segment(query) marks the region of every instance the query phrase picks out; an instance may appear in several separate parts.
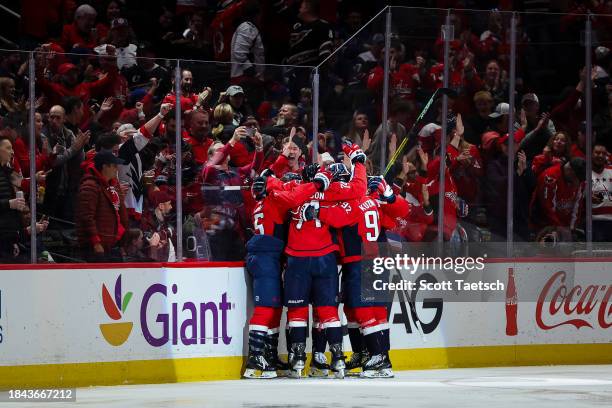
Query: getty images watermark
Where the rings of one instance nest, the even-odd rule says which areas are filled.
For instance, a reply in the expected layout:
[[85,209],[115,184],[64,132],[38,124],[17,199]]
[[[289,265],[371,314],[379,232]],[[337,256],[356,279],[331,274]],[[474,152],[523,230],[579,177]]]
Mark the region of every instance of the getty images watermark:
[[434,244],[417,244],[403,243],[394,245],[377,243],[376,247],[363,248],[364,252],[371,256],[365,256],[362,262],[361,279],[361,301],[387,303],[399,300],[396,292],[400,291],[406,294],[424,296],[430,299],[438,299],[457,302],[484,301],[505,301],[508,284],[508,277],[503,271],[492,267],[487,260],[488,256],[486,252],[478,251],[468,253],[440,248]]
[[[505,283],[499,279],[493,282],[479,280],[471,282],[463,278],[433,282],[424,280],[414,280],[414,276],[426,272],[437,273],[435,272],[452,273],[460,276],[473,271],[484,271],[486,255],[478,257],[456,257],[426,256],[422,254],[416,257],[404,253],[391,256],[373,258],[371,271],[374,275],[378,275],[381,279],[373,279],[372,286],[374,290],[383,291],[407,290],[412,291],[417,289],[430,291],[451,290],[459,291],[464,290],[472,291],[476,290],[485,291],[494,290],[505,291]],[[402,278],[398,281],[389,281],[389,277],[394,270],[400,277],[410,275],[410,279]]]

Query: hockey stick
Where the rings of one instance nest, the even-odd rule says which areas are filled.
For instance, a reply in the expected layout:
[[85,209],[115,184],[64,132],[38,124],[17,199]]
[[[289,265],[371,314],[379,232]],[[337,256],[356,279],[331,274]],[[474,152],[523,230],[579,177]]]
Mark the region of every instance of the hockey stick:
[[[408,293],[404,293],[404,297],[405,296],[410,308],[416,330],[420,333],[423,343],[427,342],[425,334],[421,325],[421,323],[416,310],[416,300],[412,296]],[[405,280],[400,271],[396,269],[396,271],[400,277],[403,282]]]
[[438,88],[432,95],[423,109],[415,121],[413,125],[400,145],[396,150],[386,167],[385,171],[383,175],[385,177],[396,161],[401,155],[404,148],[409,140],[421,125],[425,117],[428,113],[434,101],[438,99],[441,95],[446,95],[454,99],[457,95],[455,91],[448,88]]
[[218,190],[227,191],[251,190],[250,189],[251,187],[247,185],[243,185],[245,186],[202,186],[202,190],[209,191],[220,191]]

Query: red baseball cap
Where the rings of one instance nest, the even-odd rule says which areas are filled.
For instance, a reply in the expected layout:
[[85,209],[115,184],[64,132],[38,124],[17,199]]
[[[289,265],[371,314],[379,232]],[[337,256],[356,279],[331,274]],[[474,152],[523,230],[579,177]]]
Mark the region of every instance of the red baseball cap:
[[[501,136],[497,139],[497,143],[500,145],[508,142],[509,136],[508,132],[502,136]],[[521,142],[524,134],[520,132],[519,132],[514,131],[514,138],[515,144],[517,144]]]

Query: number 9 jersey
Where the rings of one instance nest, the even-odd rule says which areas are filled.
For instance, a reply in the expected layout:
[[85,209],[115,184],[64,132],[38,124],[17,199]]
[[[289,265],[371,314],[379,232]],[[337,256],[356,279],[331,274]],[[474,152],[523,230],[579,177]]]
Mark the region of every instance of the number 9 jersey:
[[[391,204],[380,201],[368,196],[348,202],[343,202],[332,206],[319,208],[319,218],[322,222],[340,230],[340,251],[342,264],[359,261],[364,257],[377,256],[378,252],[376,242],[382,242],[386,240],[383,228],[387,227],[386,222],[390,218],[407,215],[409,211],[409,203],[400,196]],[[366,252],[362,254],[362,244]]]

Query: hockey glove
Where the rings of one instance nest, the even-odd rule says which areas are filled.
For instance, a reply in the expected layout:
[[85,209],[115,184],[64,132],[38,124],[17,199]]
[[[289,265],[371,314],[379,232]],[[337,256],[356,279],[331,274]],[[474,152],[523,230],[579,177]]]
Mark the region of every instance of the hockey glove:
[[383,176],[377,176],[371,178],[368,182],[368,188],[371,192],[378,191],[379,195],[379,200],[389,203],[393,203],[396,198],[392,188],[386,181]]
[[316,173],[316,174],[313,178],[313,182],[317,185],[317,189],[322,192],[326,190],[329,186],[331,182],[331,174],[327,171],[323,171]]
[[314,164],[310,164],[305,166],[302,171],[302,178],[305,182],[309,182],[313,180],[313,178],[317,173],[319,170],[319,165],[315,163]]
[[256,200],[260,200],[262,199],[266,196],[266,192],[267,178],[262,176],[260,176],[255,178],[251,187],[251,191],[253,196]]
[[364,164],[365,164],[367,158],[365,154],[358,145],[354,144],[349,139],[345,139],[342,145],[343,152],[350,158],[353,164],[358,162]]

